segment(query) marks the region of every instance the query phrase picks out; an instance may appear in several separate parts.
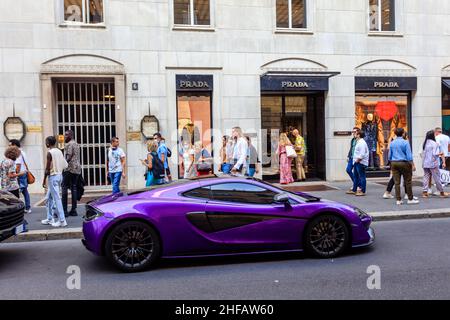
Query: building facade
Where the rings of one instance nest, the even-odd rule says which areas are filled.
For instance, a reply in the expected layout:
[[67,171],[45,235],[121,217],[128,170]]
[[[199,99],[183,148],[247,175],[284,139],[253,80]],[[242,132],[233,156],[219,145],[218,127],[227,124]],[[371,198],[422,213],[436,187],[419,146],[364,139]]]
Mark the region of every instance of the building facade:
[[[22,144],[29,158],[29,167],[40,181],[43,175],[46,136],[62,134],[69,128],[75,131],[77,140],[82,146],[83,175],[91,188],[105,188],[107,184],[105,172],[106,151],[111,137],[118,136],[127,155],[127,178],[123,183],[131,189],[144,186],[144,168],[140,162],[146,155],[146,135],[159,128],[173,152],[170,165],[174,176],[182,175],[180,152],[184,144],[202,143],[218,161],[222,135],[231,133],[231,127],[239,126],[252,137],[263,163],[263,179],[276,177],[277,159],[274,149],[279,133],[296,126],[306,139],[308,177],[333,181],[347,179],[345,171],[351,130],[356,124],[366,132],[371,153],[370,170],[373,176],[387,175],[387,147],[395,127],[407,128],[417,165],[421,163],[420,152],[426,131],[440,125],[450,131],[450,23],[450,0],[245,0],[1,0],[0,5],[0,118],[3,122],[9,117],[18,117],[25,123],[26,131]],[[4,151],[8,139],[3,134],[0,138],[0,153]],[[32,191],[40,192],[40,182],[32,185]]]

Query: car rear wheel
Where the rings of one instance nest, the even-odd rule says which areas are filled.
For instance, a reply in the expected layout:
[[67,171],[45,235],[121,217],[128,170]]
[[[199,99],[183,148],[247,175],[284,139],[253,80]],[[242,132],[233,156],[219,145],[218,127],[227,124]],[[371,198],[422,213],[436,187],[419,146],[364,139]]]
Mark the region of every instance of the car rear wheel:
[[105,253],[108,259],[117,267],[121,270],[127,272],[136,272],[144,270],[148,268],[158,259],[160,252],[160,241],[158,236],[154,229],[146,223],[138,221],[129,221],[118,225],[113,228],[106,241],[105,248]]
[[313,219],[308,225],[305,232],[305,248],[307,251],[315,256],[322,258],[333,258],[343,253],[349,245],[349,230],[344,220],[338,216],[327,214],[325,215],[321,215]]

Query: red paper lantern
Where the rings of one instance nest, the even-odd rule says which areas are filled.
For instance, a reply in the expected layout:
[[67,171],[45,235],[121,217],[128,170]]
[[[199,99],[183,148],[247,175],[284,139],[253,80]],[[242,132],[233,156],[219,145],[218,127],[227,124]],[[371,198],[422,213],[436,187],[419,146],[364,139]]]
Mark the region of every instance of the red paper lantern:
[[395,102],[393,101],[380,101],[378,102],[377,102],[375,111],[376,113],[382,120],[387,121],[391,120],[398,112],[398,110]]

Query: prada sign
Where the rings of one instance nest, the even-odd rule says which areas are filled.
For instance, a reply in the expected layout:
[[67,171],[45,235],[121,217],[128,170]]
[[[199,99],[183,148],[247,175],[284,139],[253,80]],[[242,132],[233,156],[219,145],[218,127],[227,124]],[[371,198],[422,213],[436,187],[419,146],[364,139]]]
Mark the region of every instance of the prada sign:
[[265,75],[260,78],[261,91],[271,92],[288,91],[328,91],[328,77],[320,76],[287,76],[269,75]]
[[213,91],[213,75],[176,75],[176,87],[177,91]]
[[417,91],[417,77],[355,77],[355,90],[358,91]]

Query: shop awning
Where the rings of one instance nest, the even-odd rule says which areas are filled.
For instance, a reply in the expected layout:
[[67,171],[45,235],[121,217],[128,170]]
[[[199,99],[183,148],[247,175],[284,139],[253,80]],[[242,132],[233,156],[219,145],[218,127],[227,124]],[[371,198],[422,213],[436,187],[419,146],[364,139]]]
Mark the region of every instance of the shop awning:
[[443,85],[447,87],[449,90],[450,88],[450,79],[443,79],[442,81]]
[[298,91],[328,91],[328,82],[329,78],[340,73],[338,72],[307,72],[303,73],[299,72],[268,72],[264,74],[260,78],[261,91],[266,92],[284,92],[289,91],[293,92]]

